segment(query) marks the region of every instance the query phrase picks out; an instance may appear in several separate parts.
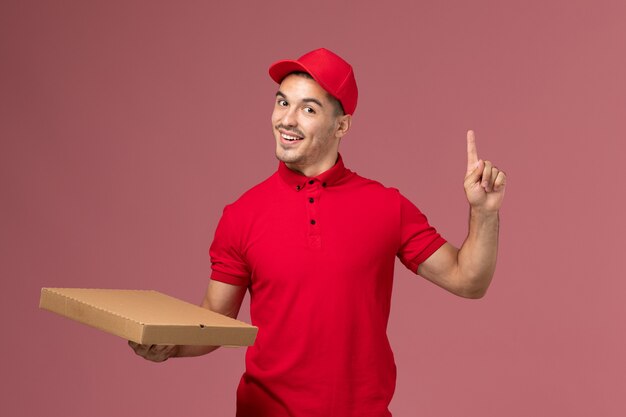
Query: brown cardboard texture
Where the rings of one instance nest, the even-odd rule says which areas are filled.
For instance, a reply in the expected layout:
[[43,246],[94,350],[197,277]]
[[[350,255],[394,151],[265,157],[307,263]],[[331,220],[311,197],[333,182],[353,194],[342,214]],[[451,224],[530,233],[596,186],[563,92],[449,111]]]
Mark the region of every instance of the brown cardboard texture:
[[80,289],[76,288],[41,288],[40,308],[54,312],[71,319],[135,342],[145,344],[231,346],[248,346],[253,345],[258,328],[245,323],[161,293],[151,290]]

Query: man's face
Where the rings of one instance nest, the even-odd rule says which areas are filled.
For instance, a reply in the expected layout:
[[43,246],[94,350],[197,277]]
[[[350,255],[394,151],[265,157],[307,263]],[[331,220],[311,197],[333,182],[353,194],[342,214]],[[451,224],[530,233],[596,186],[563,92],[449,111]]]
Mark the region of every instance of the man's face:
[[272,123],[276,144],[276,155],[278,159],[286,163],[288,167],[295,169],[310,176],[320,174],[319,167],[327,169],[335,163],[340,139],[343,134],[341,119],[350,116],[337,116],[333,103],[329,100],[328,93],[315,81],[300,75],[293,74],[286,77],[282,82],[277,93],[272,118]]

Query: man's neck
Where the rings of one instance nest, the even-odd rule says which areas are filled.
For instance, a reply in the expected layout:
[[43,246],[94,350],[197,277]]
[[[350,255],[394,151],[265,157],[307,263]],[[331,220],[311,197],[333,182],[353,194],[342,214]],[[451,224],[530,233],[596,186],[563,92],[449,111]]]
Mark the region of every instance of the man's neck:
[[313,177],[317,176],[326,171],[332,168],[336,163],[338,159],[338,152],[333,156],[325,159],[317,164],[313,165],[296,164],[288,163],[284,163],[288,168],[292,170],[300,173],[308,177]]

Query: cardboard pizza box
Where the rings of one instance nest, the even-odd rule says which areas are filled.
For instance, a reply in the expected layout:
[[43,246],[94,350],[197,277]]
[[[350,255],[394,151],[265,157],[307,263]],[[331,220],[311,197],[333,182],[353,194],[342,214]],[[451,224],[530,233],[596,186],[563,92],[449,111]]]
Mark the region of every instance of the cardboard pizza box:
[[256,327],[153,290],[84,289],[76,288],[41,288],[40,308],[54,312],[63,316],[138,343],[147,344],[182,345],[233,346],[249,346],[253,344],[258,330]]

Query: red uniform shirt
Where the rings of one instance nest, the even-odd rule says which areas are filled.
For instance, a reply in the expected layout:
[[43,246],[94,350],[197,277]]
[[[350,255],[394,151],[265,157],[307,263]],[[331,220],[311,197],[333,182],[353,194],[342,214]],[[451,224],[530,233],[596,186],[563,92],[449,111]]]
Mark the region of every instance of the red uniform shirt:
[[257,339],[246,353],[246,369],[237,392],[237,417],[369,417],[391,416],[387,408],[395,389],[396,369],[386,330],[390,309],[394,265],[396,255],[412,272],[445,242],[420,211],[396,190],[364,178],[346,169],[340,156],[335,166],[315,178],[308,178],[291,170],[282,162],[277,172],[225,208],[211,247],[212,279],[231,284],[248,286],[251,297],[251,320],[259,329]]

